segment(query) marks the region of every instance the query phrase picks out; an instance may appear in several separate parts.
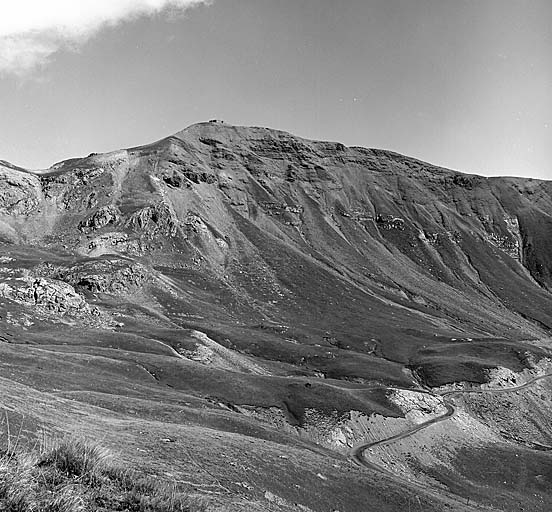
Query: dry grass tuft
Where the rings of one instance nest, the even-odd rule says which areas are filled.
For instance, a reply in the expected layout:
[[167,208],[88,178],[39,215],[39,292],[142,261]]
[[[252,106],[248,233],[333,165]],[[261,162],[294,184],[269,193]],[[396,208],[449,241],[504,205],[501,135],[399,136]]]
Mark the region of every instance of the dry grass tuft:
[[46,450],[34,451],[26,451],[16,447],[5,452],[0,458],[0,511],[11,512],[81,512],[88,511],[165,512],[197,512],[205,510],[204,506],[192,500],[173,484],[161,483],[130,470],[121,468],[116,466],[110,453],[99,445],[81,440],[63,440]]
[[91,478],[95,475],[100,474],[109,465],[111,457],[109,451],[97,444],[88,443],[81,440],[64,440],[45,453],[41,458],[39,462],[39,466],[50,466],[55,468],[60,472],[69,477],[82,477]]

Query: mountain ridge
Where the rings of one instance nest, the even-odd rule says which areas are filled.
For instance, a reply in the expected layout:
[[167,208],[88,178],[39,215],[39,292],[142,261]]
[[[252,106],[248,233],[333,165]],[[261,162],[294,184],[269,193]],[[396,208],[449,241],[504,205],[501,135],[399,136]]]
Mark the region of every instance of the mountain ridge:
[[282,135],[294,138],[309,143],[314,143],[318,142],[343,146],[349,149],[370,151],[377,152],[391,156],[408,159],[427,166],[447,172],[471,176],[475,176],[486,179],[502,179],[525,180],[540,182],[545,182],[552,181],[543,178],[525,177],[516,174],[498,175],[494,174],[490,176],[477,172],[467,172],[436,164],[422,158],[407,156],[403,153],[397,150],[356,145],[349,145],[336,141],[315,139],[306,137],[298,136],[288,131],[261,126],[235,125],[221,121],[206,121],[194,123],[152,143],[111,150],[102,153],[94,152],[87,156],[79,157],[74,157],[56,162],[47,168],[33,169],[26,168],[5,160],[0,160],[0,164],[14,169],[39,175],[54,169],[59,165],[69,161],[79,161],[100,154],[106,155],[123,151],[130,151],[134,150],[169,139],[194,128],[204,126],[211,126],[214,124],[218,127],[244,131],[253,130],[263,131]]

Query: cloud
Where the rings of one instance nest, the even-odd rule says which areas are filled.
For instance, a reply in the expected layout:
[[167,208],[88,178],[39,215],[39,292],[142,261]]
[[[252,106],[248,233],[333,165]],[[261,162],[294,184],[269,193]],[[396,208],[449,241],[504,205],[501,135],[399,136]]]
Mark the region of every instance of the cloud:
[[69,48],[75,49],[106,26],[111,26],[137,17],[155,14],[167,9],[175,9],[181,11],[198,4],[209,3],[209,0],[0,0],[0,73],[8,73],[23,75],[48,63],[57,51]]

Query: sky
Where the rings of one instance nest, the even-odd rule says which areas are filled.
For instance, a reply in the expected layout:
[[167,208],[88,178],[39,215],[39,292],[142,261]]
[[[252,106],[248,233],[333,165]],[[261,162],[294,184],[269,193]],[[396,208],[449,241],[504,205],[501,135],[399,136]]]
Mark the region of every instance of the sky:
[[190,124],[216,118],[232,124],[263,126],[285,130],[303,137],[392,150],[459,171],[490,175],[518,175],[552,180],[552,0],[29,0],[0,0],[0,158],[31,169],[45,168],[63,159],[149,143],[181,130]]

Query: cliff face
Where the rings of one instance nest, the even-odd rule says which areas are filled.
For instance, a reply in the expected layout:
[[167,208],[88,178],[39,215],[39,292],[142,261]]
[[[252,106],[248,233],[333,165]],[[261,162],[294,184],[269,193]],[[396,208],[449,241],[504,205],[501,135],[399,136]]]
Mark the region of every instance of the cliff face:
[[[516,178],[488,178],[454,172],[390,152],[306,140],[273,130],[204,122],[151,145],[61,162],[38,176],[5,163],[0,168],[0,233],[6,242],[74,255],[73,259],[131,258],[159,276],[156,284],[143,291],[155,302],[159,313],[184,327],[203,327],[232,347],[269,360],[281,360],[340,378],[364,379],[392,377],[386,368],[408,366],[430,383],[483,379],[482,369],[499,365],[520,368],[525,364],[526,346],[512,342],[547,337],[552,317],[552,182]],[[110,273],[104,262],[101,272]]]

